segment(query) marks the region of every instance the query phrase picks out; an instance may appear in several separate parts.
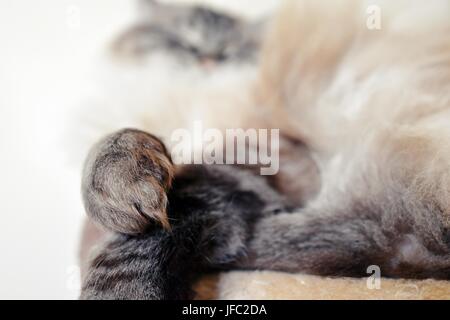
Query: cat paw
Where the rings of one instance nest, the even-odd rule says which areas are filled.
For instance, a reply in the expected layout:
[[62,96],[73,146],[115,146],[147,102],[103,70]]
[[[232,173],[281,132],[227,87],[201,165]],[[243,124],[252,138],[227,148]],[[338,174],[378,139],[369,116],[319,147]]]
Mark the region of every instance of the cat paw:
[[151,226],[158,224],[166,229],[170,228],[166,211],[167,199],[166,193],[172,182],[174,171],[174,166],[162,142],[152,135],[138,130],[130,129],[125,129],[108,136],[93,147],[87,159],[84,168],[82,182],[82,192],[84,204],[88,215],[103,226],[111,230],[128,234],[138,234],[143,232]]

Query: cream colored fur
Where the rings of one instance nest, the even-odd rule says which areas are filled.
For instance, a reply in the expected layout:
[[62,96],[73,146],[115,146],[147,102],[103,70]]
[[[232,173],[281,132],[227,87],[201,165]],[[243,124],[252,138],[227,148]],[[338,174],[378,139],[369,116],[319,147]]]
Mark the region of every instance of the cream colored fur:
[[410,185],[411,196],[437,201],[443,209],[446,220],[450,223],[450,94],[450,5],[449,1],[405,2],[402,7],[399,2],[379,1],[381,16],[381,30],[369,30],[366,26],[365,4],[360,1],[349,0],[330,3],[326,1],[291,1],[280,13],[270,31],[261,68],[261,84],[265,99],[279,114],[276,126],[289,129],[306,140],[315,149],[323,174],[323,190],[317,201],[321,201],[331,189],[359,189],[364,192],[373,192],[358,184],[360,180],[371,181],[373,189],[382,188],[386,180],[397,179]]
[[[366,196],[379,191],[387,181],[400,181],[408,183],[411,197],[439,203],[443,211],[443,219],[450,227],[450,16],[450,3],[446,1],[409,2],[395,1],[379,1],[381,16],[381,30],[366,29],[367,4],[361,1],[291,1],[280,13],[270,30],[262,64],[260,82],[263,99],[277,114],[274,126],[288,128],[296,135],[304,137],[314,148],[322,170],[323,187],[320,195],[313,201],[312,206],[331,201],[336,189]],[[236,273],[223,276],[220,282],[220,298],[346,299],[364,298],[377,299],[450,299],[450,284],[446,282],[424,281],[382,280],[382,290],[368,290],[364,280],[342,279],[329,279],[300,275],[286,275],[267,272],[261,273]]]

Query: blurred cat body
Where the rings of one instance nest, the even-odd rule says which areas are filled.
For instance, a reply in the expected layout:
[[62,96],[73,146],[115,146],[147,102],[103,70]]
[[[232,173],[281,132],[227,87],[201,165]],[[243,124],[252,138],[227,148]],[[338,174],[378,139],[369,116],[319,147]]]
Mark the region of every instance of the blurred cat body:
[[[347,250],[352,247],[358,252],[359,232],[363,235],[369,230],[374,244],[364,250],[375,252],[380,249],[385,260],[379,264],[392,275],[405,276],[417,274],[420,269],[428,269],[430,275],[436,270],[445,275],[450,276],[450,26],[450,3],[446,1],[353,1],[335,2],[306,0],[289,2],[281,11],[269,30],[262,56],[260,82],[263,101],[269,102],[277,114],[275,126],[291,131],[292,135],[303,138],[314,153],[321,172],[322,189],[302,212],[313,212],[337,224],[352,220],[346,232],[348,238],[353,237],[353,247],[349,241]],[[275,234],[284,239],[254,265],[286,268],[285,262],[293,261],[292,268],[296,270],[299,261],[288,255],[283,259],[281,252],[291,239],[289,233],[295,233],[293,218],[277,217],[260,228],[262,240],[255,241],[255,247],[271,244]],[[371,29],[367,23],[373,5],[378,9],[381,29]],[[323,258],[336,259],[340,251],[336,245],[334,254],[322,252]],[[298,217],[299,226],[305,224],[304,217]]]
[[[361,194],[383,188],[394,179],[409,186],[408,190],[418,196],[438,201],[445,214],[450,215],[450,203],[448,193],[450,188],[450,68],[450,2],[438,0],[425,3],[418,1],[345,1],[345,7],[341,2],[309,1],[289,1],[271,27],[264,49],[259,80],[263,101],[268,101],[277,113],[278,126],[304,139],[315,152],[322,169],[323,197],[330,190],[339,189]],[[374,4],[380,10],[381,30],[371,30],[366,24],[369,14],[365,9]],[[369,181],[371,190],[353,183],[354,179]],[[329,35],[329,30],[336,30],[334,35]]]
[[[152,88],[144,100],[139,128],[167,137],[174,127],[187,126],[197,114],[210,126],[218,128],[260,126],[279,128],[308,144],[320,169],[321,187],[298,211],[265,216],[251,227],[253,233],[245,244],[245,257],[235,263],[238,268],[257,268],[338,276],[363,275],[369,263],[378,265],[385,276],[421,278],[432,277],[448,279],[450,273],[450,2],[437,0],[426,2],[384,1],[370,2],[380,8],[381,29],[371,30],[367,24],[369,2],[351,0],[331,2],[325,1],[302,0],[289,2],[279,13],[269,27],[260,62],[246,67],[237,67],[230,74],[231,83],[222,82],[229,69],[226,65],[218,83],[214,76],[187,86],[196,77],[170,74],[166,81],[149,82]],[[131,81],[128,92],[122,91],[128,100],[142,95],[134,92]],[[156,107],[154,114],[145,107],[148,103],[160,105],[168,109]],[[184,81],[182,85],[153,90],[169,83]]]

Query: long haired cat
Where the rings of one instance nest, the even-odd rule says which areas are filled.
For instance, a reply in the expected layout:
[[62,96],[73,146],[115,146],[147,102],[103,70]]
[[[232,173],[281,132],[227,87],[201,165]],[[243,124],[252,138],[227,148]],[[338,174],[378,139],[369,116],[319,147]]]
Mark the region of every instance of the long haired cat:
[[253,104],[253,88],[257,75],[257,68],[263,32],[266,24],[264,19],[253,21],[230,13],[218,11],[201,6],[178,3],[141,0],[137,20],[132,26],[120,34],[112,43],[107,57],[99,68],[100,79],[97,81],[95,94],[90,97],[77,125],[77,138],[84,144],[91,144],[106,134],[124,127],[133,127],[149,130],[162,137],[166,143],[170,144],[169,137],[173,130],[180,128],[191,129],[194,121],[201,120],[205,128],[230,128],[247,127],[246,123],[253,123],[264,120],[262,115],[255,119],[255,115],[261,113],[258,106]]
[[[254,104],[253,89],[258,72],[257,65],[265,23],[265,19],[249,20],[227,13],[196,5],[165,3],[147,0],[140,0],[138,20],[113,41],[100,88],[96,92],[96,99],[90,100],[76,128],[77,143],[83,145],[81,154],[85,153],[83,148],[107,133],[126,127],[132,127],[152,132],[157,135],[170,147],[170,135],[176,128],[192,129],[193,122],[200,120],[205,128],[226,128],[265,127],[265,110]],[[295,194],[291,199],[294,204],[305,201],[317,188],[317,178],[306,186],[303,180],[295,182],[288,173],[283,171],[271,179],[271,183],[285,189],[287,194]],[[297,165],[294,171],[317,176],[317,169],[304,145],[291,139],[285,139],[281,152],[285,161],[300,154],[304,165]],[[92,248],[100,246],[107,234],[88,220],[84,226],[80,253],[83,277]],[[287,188],[280,182],[290,178],[292,187]],[[292,145],[296,145],[295,152],[289,151]],[[305,189],[300,197],[297,189]]]
[[[378,265],[383,276],[394,277],[450,279],[450,31],[450,4],[446,1],[415,2],[416,7],[381,1],[374,4],[381,14],[380,28],[371,29],[367,21],[366,4],[360,1],[331,2],[304,0],[290,2],[279,13],[269,28],[254,85],[249,86],[252,100],[246,111],[255,112],[254,106],[264,109],[265,123],[281,128],[307,143],[320,170],[320,189],[295,209],[289,204],[282,189],[244,167],[193,165],[178,167],[173,165],[163,142],[148,133],[136,130],[122,130],[107,137],[94,147],[87,160],[83,177],[83,194],[88,215],[116,233],[92,261],[82,289],[82,298],[174,299],[191,297],[190,282],[206,270],[238,268],[278,270],[337,276],[364,276],[369,265]],[[309,181],[309,177],[293,174],[296,179]],[[302,154],[286,167],[302,159]]]

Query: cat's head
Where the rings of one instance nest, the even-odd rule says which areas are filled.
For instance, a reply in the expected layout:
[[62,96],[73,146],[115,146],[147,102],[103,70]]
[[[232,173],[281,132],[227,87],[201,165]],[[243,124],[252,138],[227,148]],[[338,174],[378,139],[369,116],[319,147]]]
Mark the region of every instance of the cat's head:
[[141,0],[139,22],[120,36],[114,43],[114,49],[116,53],[123,54],[137,58],[144,59],[156,54],[161,54],[181,64],[209,68],[219,65],[253,62],[256,58],[259,50],[263,23],[257,22],[249,22],[239,18],[207,8],[195,5],[165,4],[149,0]]

